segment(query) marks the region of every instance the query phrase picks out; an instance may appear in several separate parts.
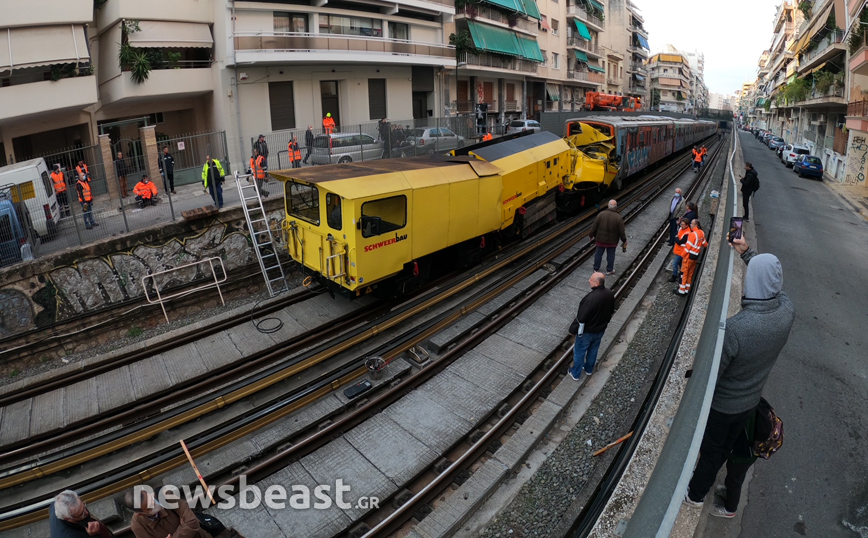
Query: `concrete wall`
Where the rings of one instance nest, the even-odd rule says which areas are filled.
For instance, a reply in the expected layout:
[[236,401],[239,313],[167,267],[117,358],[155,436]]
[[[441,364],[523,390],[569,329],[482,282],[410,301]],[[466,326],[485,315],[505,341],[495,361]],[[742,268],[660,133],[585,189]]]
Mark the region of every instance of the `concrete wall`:
[[[231,279],[233,271],[256,262],[241,209],[235,208],[208,219],[178,223],[165,227],[159,226],[16,266],[0,270],[0,339],[38,328],[45,328],[77,316],[97,313],[124,303],[140,301],[144,296],[141,280],[143,276],[211,257],[220,256]],[[158,281],[161,290],[209,279],[208,269],[189,268],[175,273]],[[283,217],[282,198],[273,200],[266,206],[273,229]]]

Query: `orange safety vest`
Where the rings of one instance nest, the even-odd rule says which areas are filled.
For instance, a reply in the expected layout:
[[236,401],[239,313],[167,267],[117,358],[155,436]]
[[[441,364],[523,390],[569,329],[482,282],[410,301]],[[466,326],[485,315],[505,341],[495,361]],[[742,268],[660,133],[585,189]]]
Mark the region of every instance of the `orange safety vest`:
[[491,133],[489,132],[484,135],[482,139],[484,141],[488,141],[493,139],[493,137]]
[[698,243],[700,247],[708,247],[708,244],[705,237],[704,231],[700,229],[698,229],[695,231],[698,236]]
[[[684,246],[676,242],[673,248],[673,253],[678,256],[684,257],[686,252]],[[678,229],[677,236],[680,241],[683,237],[685,235],[691,231],[689,227],[683,228]]]
[[703,146],[701,149],[701,153],[703,157],[708,153],[707,148]]
[[335,123],[334,119],[326,116],[323,120],[323,127],[326,134],[330,134],[334,132],[335,127]]
[[264,168],[262,165],[263,159],[264,158],[260,155],[255,158],[251,158],[250,163],[250,168],[254,175],[256,179],[264,180],[266,177],[266,173]]
[[57,171],[59,172],[51,172],[51,179],[53,180],[56,193],[62,193],[67,190],[67,186],[65,180],[64,173]]
[[[77,177],[81,177],[82,175],[82,167],[80,166],[76,166]],[[87,165],[85,164],[83,169],[83,173],[85,177],[88,177],[89,172],[88,169]]]
[[297,142],[290,142],[288,145],[288,151],[291,161],[298,161],[302,159],[302,155]]
[[702,230],[691,230],[690,234],[687,241],[685,245],[685,253],[687,257],[692,256],[697,256],[700,254],[700,250],[704,241],[704,234],[700,236]]
[[89,182],[80,180],[76,183],[81,186],[81,191],[78,197],[80,203],[91,202],[92,200],[91,190]]
[[135,185],[134,190],[134,194],[140,196],[145,199],[149,199],[157,194],[157,189],[155,183],[149,181],[147,185],[140,181]]
[[699,150],[694,149],[693,151],[694,157],[694,161],[697,162],[701,162],[702,160],[702,152]]

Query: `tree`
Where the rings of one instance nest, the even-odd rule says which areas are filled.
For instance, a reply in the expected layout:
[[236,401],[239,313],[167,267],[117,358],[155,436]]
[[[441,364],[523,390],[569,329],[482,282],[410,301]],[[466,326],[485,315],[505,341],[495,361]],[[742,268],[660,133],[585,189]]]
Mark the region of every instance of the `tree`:
[[657,88],[651,88],[651,101],[650,105],[652,110],[659,106],[661,98],[660,90]]

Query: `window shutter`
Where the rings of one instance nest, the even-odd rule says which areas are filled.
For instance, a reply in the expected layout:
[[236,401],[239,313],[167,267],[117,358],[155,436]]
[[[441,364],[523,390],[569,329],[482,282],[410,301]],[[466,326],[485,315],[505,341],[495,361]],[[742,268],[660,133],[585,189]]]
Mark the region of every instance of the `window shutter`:
[[378,120],[387,117],[386,108],[386,79],[368,79],[369,106],[369,120]]
[[272,130],[279,130],[292,129],[296,127],[294,108],[293,81],[286,81],[284,82],[269,82],[269,99],[271,119],[271,126]]

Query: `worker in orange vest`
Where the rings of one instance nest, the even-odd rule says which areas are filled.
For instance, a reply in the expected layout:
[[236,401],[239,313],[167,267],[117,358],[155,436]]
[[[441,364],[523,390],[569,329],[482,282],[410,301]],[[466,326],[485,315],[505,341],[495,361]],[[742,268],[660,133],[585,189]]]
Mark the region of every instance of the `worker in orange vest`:
[[493,137],[491,133],[490,132],[486,132],[482,139],[482,141],[488,141],[493,139]]
[[136,184],[133,191],[136,196],[136,202],[139,206],[144,207],[148,205],[156,205],[157,186],[149,180],[148,176],[144,175],[141,180],[141,181]]
[[701,248],[708,246],[704,233],[701,229],[700,224],[698,219],[694,219],[691,223],[691,231],[686,235],[685,250],[686,255],[683,259],[683,271],[681,283],[678,289],[674,292],[682,297],[688,295],[699,259]]
[[292,140],[288,143],[288,152],[290,160],[292,164],[292,168],[301,168],[301,159],[302,161],[301,151],[298,144],[297,137],[293,136]]
[[[90,183],[90,179],[86,171],[86,165],[83,173],[79,172],[78,179],[75,186],[82,209],[85,228],[89,230],[98,225],[95,221],[92,213],[93,209],[92,205],[93,199]],[[84,165],[81,160],[79,165]]]
[[[267,168],[264,158],[260,155],[258,150],[254,148],[247,173],[252,175],[256,182],[259,191],[261,195],[267,197],[270,193],[264,190],[263,185],[267,180],[266,172]],[[248,177],[248,182],[251,180]]]
[[673,270],[672,275],[668,278],[669,282],[680,282],[679,277],[682,268],[683,260],[685,253],[685,249],[683,245],[687,241],[683,239],[690,231],[690,220],[682,217],[679,221],[679,229],[677,233],[677,239],[673,247],[673,252],[674,256],[673,263]]
[[701,150],[695,145],[692,151],[693,155],[693,168],[694,172],[699,171],[702,163],[702,159],[703,159]]
[[61,170],[60,164],[55,164],[54,169],[51,174],[51,179],[52,179],[56,196],[61,212],[61,216],[70,217],[70,209],[67,194],[67,187],[65,175]]
[[704,161],[708,152],[707,148],[703,145],[700,151],[702,160],[700,164],[700,168],[704,168]]
[[76,167],[76,174],[77,178],[84,178],[88,181],[90,181],[89,171],[87,165],[81,159]]
[[335,120],[331,117],[331,113],[327,113],[325,118],[323,120],[323,126],[324,130],[327,135],[334,133],[335,129]]

